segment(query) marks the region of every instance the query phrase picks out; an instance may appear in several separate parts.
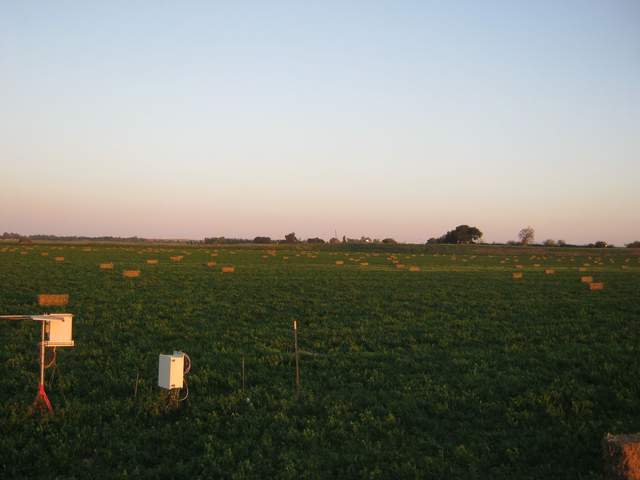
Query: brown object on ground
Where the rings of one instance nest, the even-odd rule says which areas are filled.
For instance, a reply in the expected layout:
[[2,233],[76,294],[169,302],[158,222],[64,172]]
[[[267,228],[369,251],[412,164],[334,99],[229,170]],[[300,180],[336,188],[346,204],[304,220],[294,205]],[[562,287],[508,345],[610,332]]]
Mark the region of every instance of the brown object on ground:
[[58,256],[54,257],[54,259],[56,262],[62,262],[66,259],[62,256]]
[[233,273],[235,271],[235,267],[233,266],[225,266],[227,267],[222,267],[222,272],[225,273]]
[[409,269],[409,271],[414,272],[420,272],[420,267],[416,266],[410,266]]
[[185,257],[181,256],[172,256],[171,255],[170,260],[176,262],[183,261],[181,260]]
[[158,264],[158,260],[156,259],[147,259],[146,263],[150,265],[154,265]]
[[99,266],[100,269],[105,270],[113,269],[114,268],[114,264],[112,263],[101,263]]
[[512,278],[515,279],[522,279],[523,277],[523,273],[521,272],[513,272],[512,274]]
[[589,283],[593,282],[593,277],[591,276],[581,276],[581,279],[580,279],[582,283]]
[[604,283],[602,282],[591,282],[593,283],[589,283],[589,286],[590,290],[603,290],[604,286]]
[[604,478],[607,480],[640,480],[640,433],[615,435],[608,433],[602,441],[605,467],[605,473]]
[[140,271],[138,270],[127,270],[123,271],[123,276],[129,278],[139,277],[140,275]]
[[69,296],[68,294],[38,294],[38,304],[41,306],[64,306],[68,304]]
[[555,270],[553,269],[545,269],[545,274],[549,275],[554,274],[555,274]]
[[215,267],[217,263],[216,261],[208,261],[207,264],[208,267]]

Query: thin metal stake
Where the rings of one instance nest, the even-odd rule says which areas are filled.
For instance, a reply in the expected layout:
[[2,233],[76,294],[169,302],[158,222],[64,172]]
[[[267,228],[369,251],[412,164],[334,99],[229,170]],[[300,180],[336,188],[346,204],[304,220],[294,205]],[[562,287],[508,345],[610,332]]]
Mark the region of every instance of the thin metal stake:
[[295,357],[295,365],[296,373],[295,371],[296,391],[296,397],[300,396],[299,395],[300,387],[300,380],[299,357],[298,347],[297,328],[297,321],[294,319],[293,324],[294,341]]

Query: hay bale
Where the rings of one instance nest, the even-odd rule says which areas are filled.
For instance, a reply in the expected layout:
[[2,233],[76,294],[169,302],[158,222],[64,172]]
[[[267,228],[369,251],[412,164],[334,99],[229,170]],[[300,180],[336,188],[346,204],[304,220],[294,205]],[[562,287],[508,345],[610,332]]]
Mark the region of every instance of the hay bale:
[[593,281],[593,277],[591,276],[581,276],[580,281],[583,283],[592,283]]
[[287,260],[290,258],[288,256],[284,256],[283,255],[282,260]]
[[419,272],[421,271],[420,267],[413,265],[414,266],[410,266],[409,269],[410,272]]
[[603,290],[604,288],[604,283],[602,282],[590,282],[589,285],[590,290],[594,291],[595,290]]
[[123,271],[123,277],[130,278],[135,278],[140,276],[140,271],[138,270],[127,270]]
[[604,462],[605,480],[640,480],[640,433],[615,435],[607,433],[602,442]]
[[360,265],[361,267],[365,267],[369,266],[369,263],[367,262],[361,262]]
[[404,264],[396,263],[395,265],[396,269],[404,269],[405,267],[405,265]]
[[519,269],[523,269],[523,265],[519,264],[518,264],[514,266],[516,267],[514,268]]
[[217,264],[217,262],[215,261],[208,261],[207,264],[208,267],[215,267]]
[[553,269],[545,269],[545,273],[546,275],[550,275],[555,274],[555,270]]
[[183,260],[184,256],[180,255],[176,256],[172,256],[171,255],[170,260],[174,262],[179,262]]
[[50,254],[47,252],[41,252],[41,256],[47,256]]
[[233,266],[225,266],[227,267],[222,267],[222,272],[225,273],[233,273],[235,271],[235,267]]
[[158,260],[156,259],[148,259],[147,258],[146,263],[150,265],[154,265],[158,264]]
[[41,306],[64,306],[68,304],[69,298],[69,294],[38,294],[38,304]]
[[342,260],[338,260],[334,263],[338,266],[344,265],[344,261]]
[[513,272],[512,274],[512,278],[515,280],[524,278],[523,277],[523,272]]
[[56,256],[55,258],[54,256],[54,261],[59,262],[64,262],[65,258],[64,256]]
[[114,264],[111,262],[107,263],[100,263],[99,268],[102,270],[111,270],[114,268]]
[[579,267],[579,272],[586,272],[587,270],[587,268],[585,267]]

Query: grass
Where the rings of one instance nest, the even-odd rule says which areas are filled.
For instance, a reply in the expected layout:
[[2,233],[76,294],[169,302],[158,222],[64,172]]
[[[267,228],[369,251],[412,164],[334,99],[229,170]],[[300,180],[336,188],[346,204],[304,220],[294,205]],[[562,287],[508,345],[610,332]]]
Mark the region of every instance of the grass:
[[[509,249],[466,247],[332,247],[248,248],[228,246],[204,248],[97,245],[86,251],[79,245],[0,246],[0,314],[42,313],[36,302],[38,293],[69,293],[76,347],[58,351],[57,368],[48,372],[47,390],[56,411],[53,417],[28,416],[28,407],[36,393],[38,327],[28,322],[0,322],[0,360],[5,367],[0,382],[0,470],[5,477],[210,478],[601,478],[600,443],[604,433],[640,431],[640,263],[631,250]],[[189,400],[176,410],[167,409],[163,393],[156,385],[158,353],[187,351],[193,360]],[[291,322],[298,319],[302,377],[302,395],[295,399]],[[577,268],[585,263],[595,282],[604,282],[604,291],[590,291]],[[247,389],[241,390],[241,357],[245,357]],[[123,270],[141,270],[139,278],[122,278]],[[515,281],[510,276],[522,264],[523,278]],[[114,270],[99,270],[99,263],[114,262]],[[388,259],[391,255],[406,268],[399,269]],[[224,266],[235,266],[234,273],[221,273]],[[148,258],[158,259],[158,265],[146,264]],[[135,378],[141,379],[134,398]],[[169,258],[182,255],[180,263]]]

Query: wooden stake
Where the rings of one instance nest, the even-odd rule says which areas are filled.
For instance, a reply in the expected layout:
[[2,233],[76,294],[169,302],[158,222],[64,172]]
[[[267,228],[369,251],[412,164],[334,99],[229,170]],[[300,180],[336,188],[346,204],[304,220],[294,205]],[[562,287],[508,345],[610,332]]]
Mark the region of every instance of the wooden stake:
[[242,391],[244,395],[245,389],[245,359],[243,354],[242,357]]
[[296,397],[300,396],[299,395],[300,385],[300,380],[299,357],[298,345],[297,330],[297,321],[294,319],[293,324],[294,341],[295,361],[295,371],[296,393]]

